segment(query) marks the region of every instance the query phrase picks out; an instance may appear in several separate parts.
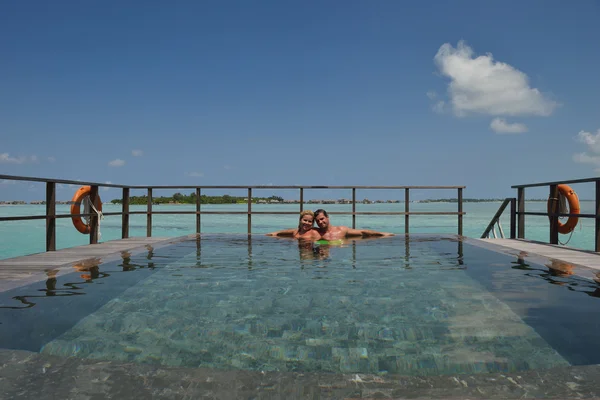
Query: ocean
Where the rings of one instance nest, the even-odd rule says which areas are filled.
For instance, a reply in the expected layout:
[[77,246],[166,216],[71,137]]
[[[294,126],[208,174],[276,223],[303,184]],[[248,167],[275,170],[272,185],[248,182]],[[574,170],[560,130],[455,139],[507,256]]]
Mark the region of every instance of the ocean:
[[[45,219],[26,221],[0,221],[0,259],[21,256],[45,251]],[[502,202],[465,202],[462,210],[467,213],[463,218],[463,234],[468,237],[479,238]],[[153,215],[153,226],[152,235],[158,237],[176,237],[195,233],[195,215],[170,215]],[[457,234],[457,216],[426,215],[410,217],[410,233],[438,233]],[[245,233],[247,228],[247,215],[218,215],[202,215],[201,233]],[[355,227],[404,234],[404,216],[357,215]],[[559,240],[570,247],[594,251],[594,220],[590,218],[579,219],[579,223],[571,235],[560,235]],[[294,215],[260,215],[252,215],[252,234],[261,234],[297,226],[298,217]],[[58,249],[88,244],[89,238],[75,230],[70,218],[57,219],[56,245]],[[549,242],[549,218],[542,216],[526,216],[525,239]],[[0,216],[45,215],[45,205],[0,205]],[[101,223],[101,242],[121,238],[121,216],[105,216]],[[448,202],[434,203],[410,203],[410,211],[446,212],[457,212],[457,204]],[[372,204],[357,204],[357,211],[371,212],[404,211],[404,203],[376,203]],[[130,220],[130,236],[146,236],[146,215],[131,215]],[[253,204],[252,211],[299,211],[299,204]],[[202,205],[202,211],[247,211],[247,204]],[[305,204],[304,209],[323,208],[330,212],[342,211],[351,212],[351,204]],[[195,205],[153,205],[153,211],[195,211]],[[525,211],[546,212],[546,202],[537,201],[527,201]],[[351,215],[331,215],[332,225],[351,225]],[[510,235],[509,212],[508,207],[502,216],[501,223],[506,236]],[[581,201],[581,213],[594,213],[594,201]],[[103,212],[120,212],[121,206],[107,203],[103,205]],[[69,205],[57,205],[57,214],[69,214]],[[146,206],[131,206],[129,211],[146,211]]]

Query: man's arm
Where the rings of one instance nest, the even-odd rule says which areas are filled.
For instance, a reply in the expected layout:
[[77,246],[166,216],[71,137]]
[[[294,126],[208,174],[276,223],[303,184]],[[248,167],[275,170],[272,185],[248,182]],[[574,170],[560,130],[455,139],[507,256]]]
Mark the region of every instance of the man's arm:
[[380,237],[391,236],[395,235],[392,233],[384,232],[380,232],[372,230],[364,230],[366,229],[361,230],[349,228],[347,228],[346,233],[346,237],[355,237],[359,236],[364,237],[370,237],[378,236]]

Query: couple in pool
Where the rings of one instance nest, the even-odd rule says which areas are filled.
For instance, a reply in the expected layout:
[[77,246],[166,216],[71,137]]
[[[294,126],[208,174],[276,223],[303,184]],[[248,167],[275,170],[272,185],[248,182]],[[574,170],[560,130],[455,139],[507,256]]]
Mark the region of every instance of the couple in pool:
[[[292,237],[297,239],[312,240],[326,240],[328,241],[339,240],[352,237],[374,237],[393,236],[393,233],[380,232],[362,229],[354,229],[344,226],[334,226],[330,225],[329,217],[326,211],[322,209],[318,209],[314,213],[309,210],[302,211],[300,215],[298,228],[279,231],[266,234],[269,236]],[[315,220],[318,227],[313,227]]]

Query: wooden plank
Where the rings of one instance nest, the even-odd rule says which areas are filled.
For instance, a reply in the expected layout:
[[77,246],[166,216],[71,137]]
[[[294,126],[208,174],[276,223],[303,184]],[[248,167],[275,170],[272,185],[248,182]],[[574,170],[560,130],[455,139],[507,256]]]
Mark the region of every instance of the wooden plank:
[[99,263],[108,262],[119,258],[124,251],[134,252],[145,251],[147,246],[165,245],[182,238],[154,237],[140,237],[115,240],[98,244],[78,246],[54,251],[0,260],[0,292],[44,278],[44,274],[55,274],[57,270],[64,269],[70,272],[70,267],[76,263],[84,263],[94,259]]
[[600,270],[600,254],[594,252],[570,248],[543,243],[514,239],[475,239],[485,242],[511,249],[562,261],[579,265],[597,270]]

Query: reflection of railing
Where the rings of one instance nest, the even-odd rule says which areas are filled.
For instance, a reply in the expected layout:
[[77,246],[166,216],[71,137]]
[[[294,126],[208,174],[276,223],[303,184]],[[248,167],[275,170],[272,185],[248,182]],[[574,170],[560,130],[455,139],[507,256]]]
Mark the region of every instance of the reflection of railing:
[[516,237],[516,219],[515,208],[516,198],[506,198],[501,205],[499,209],[492,219],[482,235],[481,238],[487,238],[492,234],[495,239],[496,237],[495,226],[498,226],[501,238],[505,238],[504,233],[500,222],[500,218],[509,203],[510,203],[511,207],[510,216],[510,238],[513,239]]
[[[587,178],[582,179],[554,182],[549,182],[520,185],[515,185],[511,187],[517,189],[517,209],[516,213],[518,221],[518,238],[525,238],[525,215],[549,216],[550,222],[550,231],[549,244],[558,244],[558,221],[558,217],[595,218],[595,251],[600,253],[600,178]],[[579,214],[561,213],[557,212],[558,208],[558,184],[564,184],[589,183],[595,183],[595,214]],[[549,201],[548,208],[549,212],[525,212],[525,188],[536,187],[541,187],[543,186],[549,186]]]
[[[85,214],[72,214],[56,215],[56,184],[85,185],[91,186],[90,197],[91,203],[95,204],[99,187],[116,188],[122,189],[122,212],[106,212],[102,215],[122,215],[122,238],[129,238],[129,216],[135,214],[145,214],[147,219],[147,237],[152,236],[152,216],[158,214],[190,214],[196,216],[196,232],[201,233],[201,215],[206,214],[230,214],[247,215],[247,233],[251,233],[253,214],[289,214],[293,215],[303,210],[305,189],[344,189],[352,191],[351,212],[333,212],[329,214],[352,215],[352,227],[356,228],[356,215],[404,215],[405,233],[409,234],[409,216],[414,215],[457,215],[458,235],[463,235],[463,203],[462,192],[465,186],[132,186],[91,182],[4,175],[0,175],[0,180],[8,180],[41,182],[46,184],[46,215],[0,217],[0,221],[9,221],[46,219],[46,251],[54,251],[56,247],[56,218],[89,217],[90,233],[90,244],[98,243],[98,217],[97,213]],[[356,189],[370,189],[404,190],[404,211],[392,212],[362,212],[356,211]],[[410,212],[410,189],[452,189],[457,190],[457,212],[428,212],[422,211]],[[299,211],[252,211],[252,194],[254,189],[294,189],[299,190]],[[201,211],[201,193],[202,189],[247,189],[247,211]],[[196,211],[152,211],[153,189],[195,189]],[[130,211],[130,189],[147,189],[147,211]]]

